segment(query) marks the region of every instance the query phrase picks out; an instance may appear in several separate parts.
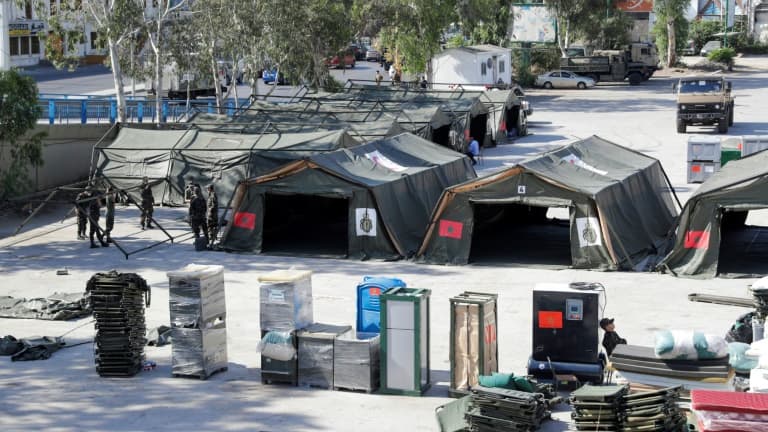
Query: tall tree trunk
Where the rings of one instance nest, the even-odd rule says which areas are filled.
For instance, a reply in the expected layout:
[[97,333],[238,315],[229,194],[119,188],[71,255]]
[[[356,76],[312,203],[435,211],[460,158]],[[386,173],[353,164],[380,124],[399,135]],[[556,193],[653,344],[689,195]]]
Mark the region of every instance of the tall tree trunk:
[[113,77],[116,95],[117,113],[117,120],[122,123],[126,122],[126,102],[122,77],[122,73],[119,62],[118,48],[113,38],[108,37],[108,46]]
[[162,123],[162,112],[163,90],[162,76],[161,51],[161,41],[162,21],[159,16],[157,19],[157,25],[155,38],[156,38],[152,46],[155,56],[155,63],[154,78],[156,85],[156,98],[155,107],[156,111],[155,122],[158,125]]
[[217,110],[218,115],[223,113],[222,107],[224,95],[222,94],[217,61],[213,53],[213,41],[212,44],[209,48],[209,52],[211,60],[211,64],[213,73],[213,83],[215,90]]
[[676,63],[676,39],[674,23],[674,17],[668,16],[666,20],[668,45],[667,48],[667,67],[673,67]]

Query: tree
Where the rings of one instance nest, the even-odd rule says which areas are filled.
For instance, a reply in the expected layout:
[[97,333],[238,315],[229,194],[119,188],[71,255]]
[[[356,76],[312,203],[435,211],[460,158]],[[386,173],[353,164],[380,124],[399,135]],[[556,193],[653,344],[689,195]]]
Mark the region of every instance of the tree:
[[471,24],[467,18],[469,16],[458,13],[462,19],[462,28],[467,29],[470,39],[473,44],[492,44],[502,46],[506,40],[509,26],[510,14],[511,5],[516,2],[512,0],[493,0],[486,6],[484,15],[477,17],[481,20]]
[[722,25],[720,21],[696,20],[690,23],[688,36],[693,42],[694,46],[698,49],[704,46],[705,43],[713,39],[713,35],[722,31]]
[[[48,22],[50,34],[45,37],[46,56],[55,67],[74,69],[80,61],[74,47],[85,40],[85,24],[89,23],[105,44],[107,48],[109,65],[112,71],[115,89],[118,115],[119,121],[124,122],[126,118],[126,111],[120,50],[122,46],[141,30],[141,18],[144,2],[140,0],[83,0],[71,1],[63,0],[57,5],[46,0],[32,0],[34,8],[39,16]],[[24,0],[17,0],[17,4],[24,4]]]
[[654,11],[657,17],[657,21],[653,31],[656,37],[656,44],[666,61],[667,67],[673,67],[677,62],[677,49],[683,47],[685,43],[685,34],[687,31],[687,21],[684,14],[690,3],[688,0],[656,0],[654,6]]
[[591,17],[594,11],[605,11],[605,5],[604,0],[548,0],[545,4],[554,15],[557,21],[558,29],[557,42],[561,52],[561,57],[566,57],[566,50],[569,46],[574,34],[579,32],[579,30],[594,31],[594,27],[590,30],[592,23]]
[[0,199],[4,199],[23,190],[27,179],[26,170],[28,165],[39,166],[43,165],[42,154],[42,139],[46,134],[40,133],[27,136],[30,131],[34,129],[42,112],[37,99],[38,90],[34,80],[30,77],[21,75],[13,69],[9,71],[0,71],[0,160],[6,155],[10,157],[5,169],[0,164]]

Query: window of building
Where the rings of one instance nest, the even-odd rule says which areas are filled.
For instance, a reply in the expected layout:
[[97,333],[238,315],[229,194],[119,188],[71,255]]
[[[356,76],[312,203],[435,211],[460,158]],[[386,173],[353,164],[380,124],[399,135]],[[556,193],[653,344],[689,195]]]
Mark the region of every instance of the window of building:
[[10,56],[19,55],[19,37],[10,37]]
[[33,36],[29,39],[31,39],[31,54],[40,54],[40,41],[39,37],[35,36]]
[[481,68],[481,76],[483,76],[487,75],[487,67],[485,62],[483,62],[480,64]]
[[504,73],[505,71],[505,62],[502,60],[500,60],[499,63],[499,71],[500,73]]
[[31,1],[27,0],[24,5],[25,17],[25,18],[30,19],[32,19],[32,6]]
[[23,55],[29,55],[30,51],[30,37],[21,37],[19,43],[20,41],[20,54]]
[[98,36],[97,32],[91,32],[90,35],[90,45],[91,49],[96,49],[100,48],[98,45]]

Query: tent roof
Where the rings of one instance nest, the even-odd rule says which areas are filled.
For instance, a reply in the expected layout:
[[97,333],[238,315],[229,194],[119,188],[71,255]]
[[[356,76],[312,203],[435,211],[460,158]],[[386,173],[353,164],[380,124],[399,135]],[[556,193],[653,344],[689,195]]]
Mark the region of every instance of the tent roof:
[[656,159],[610,142],[596,136],[593,136],[519,163],[525,169],[578,191],[594,196],[600,191],[658,162]]
[[124,149],[147,150],[158,150],[171,149],[183,141],[192,139],[187,130],[162,130],[128,127],[122,125],[115,139],[110,142],[105,140],[98,144],[96,148]]
[[375,141],[355,147],[311,156],[309,160],[324,169],[357,184],[370,187],[397,180],[404,176],[411,175],[464,158],[465,156],[456,152],[435,144],[409,133],[405,133],[392,137]]

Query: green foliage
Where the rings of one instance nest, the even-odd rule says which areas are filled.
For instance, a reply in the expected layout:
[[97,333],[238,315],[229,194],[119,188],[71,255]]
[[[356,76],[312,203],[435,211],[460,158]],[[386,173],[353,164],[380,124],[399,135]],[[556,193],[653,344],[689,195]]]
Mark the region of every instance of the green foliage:
[[447,48],[452,48],[461,47],[465,45],[465,39],[463,35],[459,34],[457,34],[448,39],[446,45]]
[[691,21],[688,35],[688,39],[692,40],[697,53],[703,46],[708,41],[715,39],[712,35],[722,31],[722,22],[717,21],[696,20],[692,22]]
[[25,188],[27,179],[26,172],[27,165],[38,166],[42,165],[42,143],[43,133],[27,136],[28,132],[34,128],[42,112],[37,99],[38,90],[34,80],[30,77],[21,75],[14,70],[0,72],[0,94],[3,98],[0,102],[0,147],[0,157],[7,154],[11,157],[6,170],[0,169],[0,182],[3,186],[0,190],[0,198],[6,198],[21,191]]
[[503,46],[506,40],[511,6],[514,1],[510,0],[495,0],[489,1],[484,13],[479,22],[470,23],[467,15],[463,15],[459,10],[459,16],[462,20],[462,27],[467,29],[472,44],[490,44]]
[[532,71],[540,71],[542,72],[555,69],[559,69],[560,60],[561,56],[559,50],[548,47],[542,47],[539,49],[532,50],[531,55]]
[[742,50],[745,54],[768,54],[768,45],[758,44],[750,44],[743,47]]
[[[655,43],[659,51],[660,58],[669,66],[676,63],[676,58],[669,59],[669,41],[674,40],[674,50],[672,50],[672,56],[686,47],[688,36],[688,28],[689,24],[684,15],[689,4],[687,0],[656,0],[654,7],[657,19],[652,31],[655,38]],[[672,29],[674,33],[670,35],[669,30],[667,25],[668,17],[673,21]]]
[[733,48],[728,47],[714,50],[708,54],[707,58],[711,61],[724,64],[729,66],[733,64],[733,60],[735,57],[736,53]]
[[585,17],[585,20],[577,26],[580,38],[587,41],[588,45],[602,49],[619,49],[629,44],[630,40],[629,33],[627,29],[631,29],[633,25],[633,19],[621,10],[612,10],[607,17],[603,9],[593,10],[593,13]]

